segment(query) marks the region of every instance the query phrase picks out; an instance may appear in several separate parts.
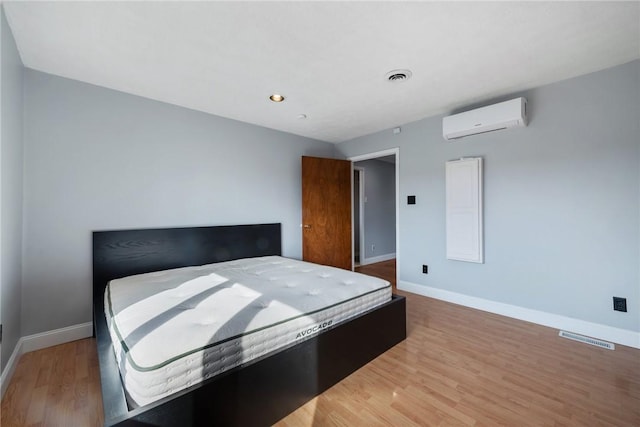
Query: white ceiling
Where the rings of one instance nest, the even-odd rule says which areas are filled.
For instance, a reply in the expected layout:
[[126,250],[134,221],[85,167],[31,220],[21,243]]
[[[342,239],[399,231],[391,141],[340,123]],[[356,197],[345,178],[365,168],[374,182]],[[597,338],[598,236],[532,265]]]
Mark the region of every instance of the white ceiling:
[[[640,2],[225,2],[3,2],[4,8],[25,67],[282,131],[336,143],[526,89],[640,59]],[[396,84],[384,80],[387,71],[406,67],[414,73],[412,79]],[[267,97],[277,91],[287,97],[281,105],[270,102]]]

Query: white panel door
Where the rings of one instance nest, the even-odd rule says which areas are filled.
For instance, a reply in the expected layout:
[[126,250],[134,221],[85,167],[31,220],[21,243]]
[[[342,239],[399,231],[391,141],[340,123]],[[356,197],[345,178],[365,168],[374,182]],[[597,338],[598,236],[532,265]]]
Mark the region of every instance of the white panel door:
[[483,229],[482,206],[482,158],[464,158],[464,159],[446,162],[446,247],[447,259],[479,263],[483,263]]

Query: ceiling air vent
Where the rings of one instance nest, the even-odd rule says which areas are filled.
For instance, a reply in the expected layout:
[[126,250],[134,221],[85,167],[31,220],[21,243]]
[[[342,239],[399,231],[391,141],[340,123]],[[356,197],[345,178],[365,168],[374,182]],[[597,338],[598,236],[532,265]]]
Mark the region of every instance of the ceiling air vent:
[[412,74],[410,70],[402,69],[398,69],[400,70],[393,70],[389,72],[385,75],[386,79],[390,82],[400,82],[405,81],[411,78]]

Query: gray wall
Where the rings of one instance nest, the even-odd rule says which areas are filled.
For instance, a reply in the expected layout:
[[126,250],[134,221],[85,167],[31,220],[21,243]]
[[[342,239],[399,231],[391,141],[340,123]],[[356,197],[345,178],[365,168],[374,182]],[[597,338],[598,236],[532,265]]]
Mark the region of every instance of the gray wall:
[[1,208],[0,213],[0,269],[1,321],[3,328],[2,351],[0,355],[2,371],[21,336],[21,294],[23,203],[23,67],[15,43],[4,14],[4,9],[0,6],[1,69],[0,95],[1,103],[0,126],[1,130],[0,153],[0,185]]
[[[529,100],[531,122],[528,127],[475,136],[455,142],[445,142],[441,135],[441,116],[403,125],[401,134],[395,135],[389,130],[339,144],[337,149],[345,158],[399,146],[400,200],[413,193],[417,196],[417,205],[400,204],[400,229],[399,268],[400,280],[527,308],[640,332],[640,137],[640,60],[628,64],[520,93]],[[445,260],[445,199],[444,162],[463,156],[481,156],[485,159],[484,192],[485,264],[476,264]],[[629,313],[612,311],[612,296],[627,297]],[[422,263],[430,266],[428,275],[421,274]]]
[[[364,249],[360,251],[366,259],[395,253],[395,230],[396,226],[395,217],[395,164],[373,159],[353,163],[356,166],[364,168],[364,191],[366,199],[364,206]],[[371,248],[375,244],[375,251]]]
[[283,223],[283,254],[292,257],[301,257],[301,208],[300,167],[302,155],[331,157],[334,151],[334,145],[210,115],[34,71],[25,72],[25,220],[22,330],[25,335],[91,321],[91,231],[104,229],[279,222]]

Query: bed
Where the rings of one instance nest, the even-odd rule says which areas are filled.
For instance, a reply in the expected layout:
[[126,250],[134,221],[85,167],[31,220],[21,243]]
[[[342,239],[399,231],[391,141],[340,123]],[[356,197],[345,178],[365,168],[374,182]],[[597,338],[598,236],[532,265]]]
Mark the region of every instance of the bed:
[[[105,419],[105,425],[151,425],[155,426],[192,425],[271,425],[404,339],[406,335],[404,298],[393,295],[389,301],[375,303],[373,308],[365,309],[336,325],[319,322],[315,327],[297,326],[303,335],[310,331],[312,336],[296,342],[286,343],[273,351],[268,349],[249,362],[241,362],[203,381],[188,385],[182,389],[149,401],[139,398],[141,405],[125,390],[119,370],[114,344],[105,314],[112,302],[104,297],[110,281],[127,291],[129,282],[114,280],[131,276],[149,282],[149,273],[173,269],[183,275],[198,269],[226,268],[223,273],[206,270],[207,277],[225,276],[231,269],[254,274],[253,268],[299,268],[281,256],[281,224],[253,225],[102,231],[93,232],[94,329],[97,341]],[[243,267],[246,258],[252,258],[261,267]],[[240,298],[256,289],[234,289]],[[323,280],[327,270],[320,269],[312,273]],[[319,284],[309,291],[309,295],[321,288]],[[234,291],[232,286],[223,287],[226,293]],[[167,346],[179,348],[178,340]],[[171,286],[164,285],[170,293]]]

